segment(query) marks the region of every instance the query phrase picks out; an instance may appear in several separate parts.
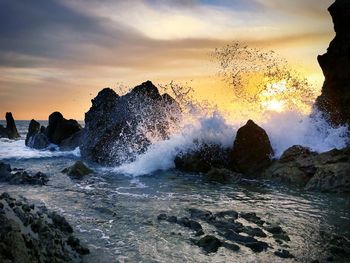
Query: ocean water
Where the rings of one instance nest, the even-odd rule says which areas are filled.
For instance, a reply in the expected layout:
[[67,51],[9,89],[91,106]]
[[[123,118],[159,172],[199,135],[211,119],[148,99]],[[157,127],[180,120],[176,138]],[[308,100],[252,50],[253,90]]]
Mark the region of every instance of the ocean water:
[[[182,173],[174,170],[173,157],[179,152],[194,147],[193,139],[198,139],[228,146],[232,145],[235,132],[242,123],[230,123],[217,112],[206,117],[201,117],[184,125],[167,140],[155,142],[145,154],[139,156],[135,162],[117,167],[102,167],[92,165],[96,173],[81,180],[72,179],[60,172],[80,158],[79,149],[69,152],[33,150],[25,147],[24,141],[29,121],[16,121],[17,126],[22,137],[14,141],[0,138],[0,161],[9,162],[12,167],[21,168],[34,172],[41,171],[48,175],[50,180],[46,186],[22,186],[0,183],[0,192],[6,191],[16,196],[22,195],[37,204],[43,204],[65,216],[75,230],[76,234],[92,253],[84,258],[84,262],[281,262],[273,253],[280,245],[268,238],[273,247],[262,253],[255,253],[242,246],[239,252],[233,252],[221,247],[217,253],[207,254],[190,242],[193,235],[186,229],[170,223],[157,221],[157,215],[161,213],[178,216],[188,216],[188,209],[192,207],[214,211],[234,209],[239,212],[255,212],[265,220],[278,223],[289,235],[291,240],[287,249],[297,258],[285,260],[283,262],[309,262],[313,259],[323,259],[330,255],[328,251],[329,241],[321,235],[322,231],[345,236],[350,239],[350,198],[346,195],[307,192],[302,189],[284,186],[265,181],[243,181],[237,184],[208,184],[195,174]],[[265,121],[257,122],[269,133],[276,156],[280,155],[286,148],[294,144],[303,144],[320,151],[343,147],[346,143],[343,127],[335,128],[329,127],[324,121],[297,116],[293,113],[287,112],[282,114],[273,114]],[[215,234],[215,230],[209,225],[203,224],[205,232]],[[338,262],[349,262],[346,257],[339,257]],[[173,236],[172,232],[181,233]]]

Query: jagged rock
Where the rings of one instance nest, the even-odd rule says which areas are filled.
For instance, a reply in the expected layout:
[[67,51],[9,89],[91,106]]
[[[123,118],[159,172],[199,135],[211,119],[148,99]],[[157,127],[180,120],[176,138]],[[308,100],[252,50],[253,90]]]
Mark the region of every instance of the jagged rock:
[[233,172],[227,169],[223,168],[219,169],[220,168],[213,168],[205,175],[205,179],[208,181],[212,182],[225,183],[236,182],[240,180],[241,178],[241,174]]
[[190,152],[184,153],[186,154],[181,154],[176,157],[174,161],[176,168],[182,171],[191,172],[200,172],[204,173],[208,172],[213,168],[226,168],[230,166],[229,155],[229,149],[223,149],[220,145],[210,144],[203,144],[201,145],[197,145],[196,149]]
[[15,139],[20,137],[19,133],[18,133],[14,119],[11,112],[7,112],[5,117],[6,119],[6,127],[2,127],[4,126],[0,125],[0,138],[4,138]]
[[36,207],[27,203],[25,200],[17,200],[13,198],[7,193],[3,193],[0,197],[0,207],[2,207],[0,215],[0,262],[9,263],[50,262],[82,262],[82,255],[88,254],[89,250],[80,244],[80,241],[72,235],[73,229],[63,217],[55,213],[49,212],[46,207]]
[[282,258],[295,258],[295,256],[293,255],[288,251],[284,249],[280,249],[276,251],[275,250],[274,254],[279,257]]
[[45,132],[50,142],[51,142],[58,145],[64,140],[70,137],[74,134],[80,131],[82,128],[79,123],[75,120],[71,119],[68,120],[64,118],[62,114],[58,112],[53,112],[49,117],[49,122]]
[[[318,154],[310,151],[309,149],[294,146],[286,150],[281,159],[272,164],[264,173],[265,178],[276,180],[287,183],[301,186],[308,190],[332,192],[350,192],[350,147],[339,150],[335,149],[330,151]],[[293,158],[288,153],[294,152]],[[297,147],[300,155],[296,154],[296,149]]]
[[76,178],[80,178],[86,175],[93,173],[93,170],[92,170],[88,167],[81,161],[77,161],[73,166],[66,168],[62,171],[62,173],[66,173],[69,176]]
[[92,101],[92,106],[89,111],[85,114],[85,126],[83,134],[82,145],[80,146],[82,157],[87,160],[108,165],[117,165],[124,162],[133,161],[137,155],[144,152],[150,144],[149,136],[155,139],[164,139],[168,138],[169,129],[176,124],[180,112],[180,108],[176,101],[168,95],[161,96],[157,88],[149,80],[136,87],[131,91],[123,96],[118,96],[111,88],[106,88],[99,92],[97,96]]
[[14,169],[12,170],[10,165],[0,162],[0,181],[2,182],[6,182],[12,184],[21,184],[40,185],[44,185],[49,181],[47,176],[44,174],[40,172],[33,174],[27,172],[23,170],[18,169]]
[[267,134],[264,129],[255,124],[251,119],[244,126],[238,129],[236,137],[234,143],[233,147],[232,158],[233,162],[237,165],[238,170],[248,176],[255,176],[260,174],[271,162],[271,157],[273,154],[273,152],[269,138]]
[[196,242],[196,244],[208,253],[210,253],[217,252],[218,248],[222,246],[222,244],[224,243],[214,236],[208,235],[205,236]]
[[50,143],[47,137],[43,132],[44,131],[43,127],[44,126],[40,127],[40,123],[32,119],[29,125],[28,130],[27,137],[26,135],[25,145],[32,148],[37,149],[43,149],[47,148],[50,144]]
[[347,0],[336,0],[328,9],[333,19],[335,34],[336,32],[335,38],[331,41],[326,53],[322,55],[318,56],[318,62],[322,69],[325,79],[322,89],[322,93],[317,99],[315,104],[316,108],[320,109],[331,122],[332,124],[337,125],[350,124],[350,29],[348,23],[350,16],[350,2]]

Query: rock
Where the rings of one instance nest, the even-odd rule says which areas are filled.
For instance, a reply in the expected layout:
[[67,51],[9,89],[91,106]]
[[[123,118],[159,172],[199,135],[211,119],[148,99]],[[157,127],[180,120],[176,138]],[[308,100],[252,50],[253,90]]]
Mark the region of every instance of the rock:
[[83,130],[80,130],[72,135],[68,138],[63,140],[60,144],[60,147],[59,147],[61,151],[70,151],[74,150],[81,145],[82,131]]
[[257,225],[261,226],[266,222],[263,220],[253,212],[248,212],[246,213],[242,212],[241,214],[240,212],[240,217],[241,217],[248,221]]
[[66,168],[62,171],[62,173],[66,173],[68,176],[76,178],[81,178],[86,175],[93,173],[93,170],[92,170],[88,167],[81,161],[76,161],[75,164],[70,167]]
[[266,242],[260,241],[252,237],[248,236],[244,236],[239,234],[234,231],[230,230],[228,230],[225,234],[224,236],[229,240],[243,245],[250,248],[252,251],[257,252],[261,252],[267,249],[268,248],[268,244]]
[[17,130],[15,122],[11,112],[7,112],[5,117],[6,119],[6,128],[1,125],[0,126],[0,138],[4,138],[13,139],[19,138],[20,136]]
[[279,249],[279,250],[274,252],[275,255],[282,258],[296,258],[291,254],[290,253],[290,252],[284,249]]
[[40,123],[32,119],[30,122],[28,129],[27,135],[26,136],[25,145],[30,147],[30,141],[33,136],[40,133]]
[[241,174],[233,172],[227,169],[223,168],[219,169],[220,168],[213,168],[205,175],[205,179],[208,181],[212,182],[225,183],[236,182],[240,180],[241,178]]
[[82,128],[79,123],[75,120],[72,119],[66,120],[60,112],[53,112],[49,117],[49,122],[45,132],[50,142],[54,144],[60,145],[60,144],[63,140],[67,139],[77,132],[79,132]]
[[238,129],[234,143],[233,147],[232,158],[233,161],[236,165],[239,171],[243,173],[248,176],[259,176],[262,171],[270,165],[273,152],[268,135],[267,134],[264,129],[255,124],[251,119],[244,126]]
[[157,217],[157,220],[162,221],[167,220],[167,215],[163,213],[161,215],[160,213]]
[[322,69],[325,79],[322,89],[322,93],[317,99],[315,105],[317,109],[321,110],[332,124],[337,125],[350,124],[350,32],[348,24],[350,17],[350,2],[346,0],[336,0],[328,9],[333,19],[335,34],[336,32],[335,38],[331,41],[326,53],[322,55],[318,56],[318,61]]
[[[79,240],[72,235],[72,229],[66,220],[62,217],[54,213],[50,213],[45,207],[39,208],[35,208],[24,200],[16,200],[5,193],[0,196],[0,203],[3,208],[0,214],[0,262],[8,263],[51,262],[82,262],[82,256],[89,253],[88,249],[81,245]],[[19,207],[18,203],[22,203]]]
[[28,130],[27,137],[26,135],[25,145],[32,148],[41,150],[47,148],[50,144],[50,143],[46,135],[44,134],[43,127],[44,126],[40,127],[40,123],[32,119],[29,125]]
[[206,221],[214,220],[215,218],[215,217],[212,213],[212,212],[206,210],[202,210],[195,208],[190,208],[189,210],[191,218],[198,219],[200,219]]
[[[293,146],[285,151],[282,156],[281,159],[275,162],[265,171],[264,176],[266,178],[304,187],[306,190],[330,192],[350,192],[350,147],[339,150],[335,149],[330,151],[318,154],[300,146]],[[300,150],[296,150],[297,147]],[[292,151],[294,154],[290,154]]]
[[237,219],[239,214],[237,214],[239,213],[233,210],[228,210],[226,211],[222,211],[215,213],[215,216],[218,217],[227,217],[227,216],[232,218],[233,220]]
[[41,185],[45,185],[49,180],[47,176],[48,175],[42,174],[44,173],[39,172],[35,174],[30,174],[27,172],[22,170],[16,171],[15,169],[11,169],[10,165],[3,163],[0,162],[0,181],[2,182],[6,182],[10,184],[20,184]]
[[118,96],[111,88],[106,88],[99,92],[97,96],[92,101],[92,106],[89,111],[85,114],[85,125],[81,148],[81,154],[84,159],[106,165],[118,165],[124,162],[134,161],[137,155],[144,152],[151,143],[149,138],[162,140],[168,138],[169,129],[175,126],[178,120],[181,111],[179,105],[168,95],[161,96],[157,88],[149,80],[136,87],[131,91],[123,96]]
[[222,246],[223,243],[217,238],[215,236],[207,235],[205,236],[196,242],[196,244],[208,253],[210,253],[217,252],[218,248]]
[[229,157],[229,149],[223,149],[220,145],[210,144],[202,144],[196,146],[196,150],[182,154],[176,156],[174,161],[176,168],[182,171],[189,172],[200,172],[205,173],[209,171],[213,168],[226,168],[230,166]]

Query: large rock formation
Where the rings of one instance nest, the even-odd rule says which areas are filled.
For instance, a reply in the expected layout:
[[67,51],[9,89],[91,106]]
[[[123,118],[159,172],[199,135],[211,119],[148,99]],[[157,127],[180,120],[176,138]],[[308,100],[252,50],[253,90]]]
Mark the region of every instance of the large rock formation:
[[37,149],[45,149],[52,143],[60,146],[60,150],[73,150],[81,145],[81,134],[82,128],[77,121],[72,119],[68,120],[64,118],[62,114],[58,112],[54,112],[49,116],[49,120],[48,127],[46,128],[42,126],[36,121],[34,119],[30,122],[26,139],[25,144],[29,147]]
[[82,256],[89,253],[89,250],[81,245],[79,240],[73,234],[73,230],[65,218],[54,212],[50,212],[46,207],[37,207],[33,204],[29,204],[25,199],[14,199],[7,193],[3,193],[0,197],[0,262],[7,263],[55,262],[82,262]]
[[322,94],[316,99],[316,107],[321,110],[333,125],[350,124],[350,28],[349,24],[350,18],[350,1],[346,0],[336,0],[328,9],[332,17],[336,34],[335,38],[331,42],[326,54],[318,56],[318,61],[323,71],[325,77],[325,81],[322,90]]
[[330,151],[319,154],[311,151],[310,149],[300,146],[292,146],[284,152],[280,159],[272,164],[265,172],[265,178],[281,181],[287,183],[304,187],[308,190],[311,190],[327,192],[343,192],[350,193],[350,148],[346,148],[339,150],[335,149]]
[[271,162],[271,158],[273,154],[273,150],[271,146],[269,138],[267,134],[264,129],[255,124],[251,119],[244,126],[238,129],[234,143],[232,154],[232,159],[238,170],[248,176],[256,176],[266,168]]
[[124,96],[118,96],[111,88],[106,88],[100,91],[96,97],[92,101],[92,106],[89,111],[85,114],[85,128],[83,134],[81,149],[82,157],[87,160],[108,165],[117,165],[121,163],[134,160],[137,154],[144,152],[151,143],[151,139],[166,139],[171,128],[176,122],[180,112],[180,108],[176,101],[166,94],[161,95],[156,87],[149,80],[136,87]]
[[15,139],[20,137],[19,133],[18,133],[14,119],[11,112],[7,112],[5,117],[6,119],[6,124],[7,122],[6,128],[1,125],[0,126],[0,138],[4,138]]

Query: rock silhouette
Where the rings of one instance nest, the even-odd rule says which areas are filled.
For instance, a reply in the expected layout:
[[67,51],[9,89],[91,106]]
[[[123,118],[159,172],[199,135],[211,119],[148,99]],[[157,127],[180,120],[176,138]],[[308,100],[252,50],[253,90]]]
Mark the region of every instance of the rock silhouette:
[[18,133],[14,119],[11,112],[7,112],[5,117],[6,119],[6,127],[2,127],[4,126],[0,125],[0,138],[4,138],[15,139],[20,137],[19,133]]

